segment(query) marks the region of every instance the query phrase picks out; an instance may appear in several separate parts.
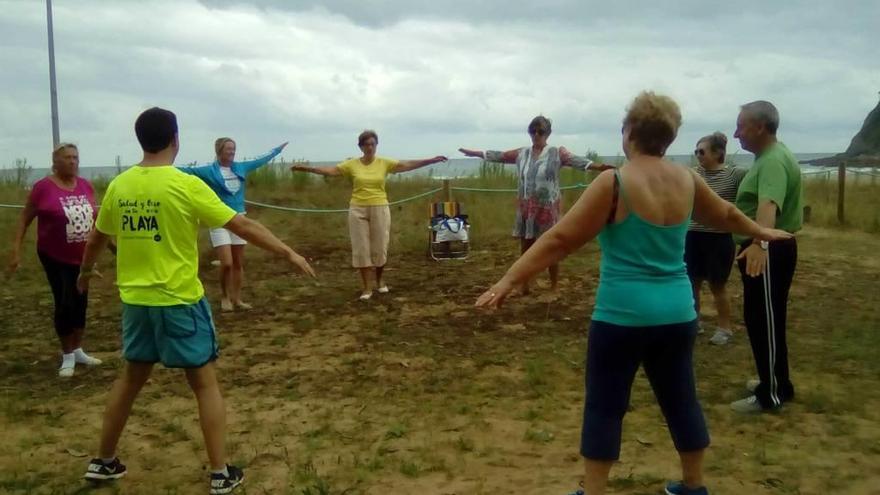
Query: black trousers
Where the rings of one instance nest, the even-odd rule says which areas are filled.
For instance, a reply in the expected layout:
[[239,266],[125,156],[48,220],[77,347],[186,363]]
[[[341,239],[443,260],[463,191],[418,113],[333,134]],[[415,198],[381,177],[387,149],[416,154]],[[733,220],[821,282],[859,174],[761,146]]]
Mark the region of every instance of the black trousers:
[[643,366],[666,421],[676,449],[681,452],[690,452],[705,449],[710,441],[704,417],[696,393],[692,356],[697,330],[697,320],[677,324],[643,327],[627,327],[593,320],[589,328],[585,381],[586,390],[581,443],[581,453],[584,458],[595,460],[615,460],[619,458],[623,419],[628,409],[632,384],[639,367]]
[[[789,375],[789,368],[787,342],[787,309],[789,292],[795,271],[797,260],[797,241],[793,238],[788,240],[771,242],[769,246],[767,267],[763,275],[756,277],[749,277],[745,271],[746,266],[744,258],[738,263],[742,278],[744,293],[744,319],[752,349],[760,382],[755,394],[762,407],[769,409],[776,408],[794,397],[794,388]],[[740,245],[740,252],[751,244],[750,240]]]
[[47,279],[51,288],[54,300],[54,322],[56,333],[60,338],[71,334],[77,329],[85,328],[88,299],[87,294],[80,294],[77,289],[76,283],[80,270],[80,266],[60,262],[42,253],[37,252],[45,271]]

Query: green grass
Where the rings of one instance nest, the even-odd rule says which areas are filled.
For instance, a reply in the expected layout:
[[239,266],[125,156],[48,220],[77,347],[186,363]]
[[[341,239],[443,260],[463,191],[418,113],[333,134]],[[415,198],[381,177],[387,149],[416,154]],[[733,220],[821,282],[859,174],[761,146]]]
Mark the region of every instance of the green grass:
[[406,425],[399,423],[395,423],[390,426],[385,435],[385,440],[399,439],[405,437],[409,429]]
[[549,443],[554,440],[555,436],[552,432],[542,429],[534,429],[530,428],[526,430],[524,435],[524,439],[529,442],[536,443]]
[[[592,242],[564,262],[559,294],[548,293],[544,276],[534,284],[532,298],[515,297],[499,312],[474,311],[472,301],[518,257],[518,245],[509,239],[514,194],[455,193],[474,223],[471,258],[464,262],[438,263],[425,259],[428,198],[394,208],[388,281],[393,291],[366,304],[357,302],[357,276],[351,269],[346,214],[307,215],[252,208],[249,213],[311,259],[321,278],[313,284],[259,249],[248,249],[245,293],[258,309],[250,313],[215,314],[221,344],[220,375],[228,410],[228,452],[249,474],[245,493],[321,494],[332,493],[542,493],[571,491],[581,467],[577,453],[583,397],[585,330],[597,281],[598,247]],[[732,417],[725,404],[738,398],[754,367],[744,331],[731,347],[719,350],[699,340],[694,358],[699,390],[715,445],[706,460],[714,492],[811,493],[826,489],[817,477],[832,470],[857,491],[878,478],[871,469],[880,462],[876,425],[880,418],[880,364],[875,351],[880,345],[880,302],[877,289],[879,238],[870,232],[880,190],[865,180],[847,185],[850,226],[836,227],[836,184],[807,181],[807,203],[813,207],[813,220],[799,238],[799,263],[790,305],[790,348],[799,398],[781,414],[749,418]],[[107,279],[95,282],[91,296],[86,344],[109,364],[79,373],[65,385],[55,379],[56,344],[51,329],[51,307],[43,273],[33,251],[32,226],[21,271],[0,285],[0,304],[11,309],[0,328],[0,430],[9,449],[0,449],[0,493],[77,493],[84,460],[57,451],[56,444],[90,452],[94,448],[109,385],[118,374],[119,310],[111,258],[100,260]],[[133,472],[130,479],[94,493],[161,493],[167,489],[185,493],[203,492],[205,456],[192,395],[179,372],[158,368],[137,401],[119,450]],[[648,383],[638,375],[624,427],[622,463],[613,469],[611,485],[619,494],[656,493],[663,480],[676,476],[676,458]],[[351,190],[346,181],[278,172],[274,177],[252,176],[249,198],[281,205],[344,209]],[[453,183],[469,187],[510,188],[516,184],[509,167]],[[436,180],[402,177],[387,184],[392,201],[438,186]],[[211,301],[218,299],[217,271],[202,259],[201,275]],[[0,235],[8,239],[17,220],[16,210],[0,211]],[[0,203],[24,201],[25,191],[0,184]],[[733,276],[730,289],[737,319],[742,305],[738,279]],[[565,184],[583,181],[584,175],[566,171]],[[563,193],[566,206],[578,198],[578,190]],[[14,468],[25,462],[37,469],[26,471]]]
[[[880,177],[866,176],[847,176],[844,196],[845,200],[844,212],[846,221],[843,227],[874,233],[880,233],[880,201],[877,196],[880,191]],[[804,182],[804,191],[805,205],[809,205],[812,209],[811,225],[836,228],[841,226],[838,221],[837,212],[839,185],[835,175],[830,178],[820,177],[808,177]]]

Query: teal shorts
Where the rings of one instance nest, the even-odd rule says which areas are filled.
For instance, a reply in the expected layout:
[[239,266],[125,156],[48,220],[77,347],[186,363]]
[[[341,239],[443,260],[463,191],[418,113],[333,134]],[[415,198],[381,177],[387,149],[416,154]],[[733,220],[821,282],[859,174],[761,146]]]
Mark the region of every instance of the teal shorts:
[[193,305],[159,306],[146,306],[123,304],[122,322],[123,350],[123,358],[130,362],[153,363],[160,362],[168,368],[199,368],[218,358],[219,348],[210,307],[205,297]]

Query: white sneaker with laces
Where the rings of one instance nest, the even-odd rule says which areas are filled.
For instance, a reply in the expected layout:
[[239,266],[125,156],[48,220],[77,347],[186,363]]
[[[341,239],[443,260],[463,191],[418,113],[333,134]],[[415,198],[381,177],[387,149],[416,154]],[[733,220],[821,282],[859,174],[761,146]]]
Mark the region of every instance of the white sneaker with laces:
[[102,360],[91,356],[83,352],[76,354],[75,359],[76,364],[82,364],[88,366],[97,366],[102,364]]
[[764,410],[758,401],[756,396],[753,395],[746,398],[734,402],[730,404],[732,409],[737,412],[746,414],[753,413],[759,413]]

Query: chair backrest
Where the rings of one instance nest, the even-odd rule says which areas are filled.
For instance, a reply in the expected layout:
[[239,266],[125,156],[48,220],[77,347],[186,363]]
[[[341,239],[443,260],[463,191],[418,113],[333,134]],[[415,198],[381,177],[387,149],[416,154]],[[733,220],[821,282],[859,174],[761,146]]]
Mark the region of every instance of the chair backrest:
[[429,212],[430,218],[442,217],[446,217],[450,218],[462,216],[464,212],[459,202],[437,202],[430,205]]

